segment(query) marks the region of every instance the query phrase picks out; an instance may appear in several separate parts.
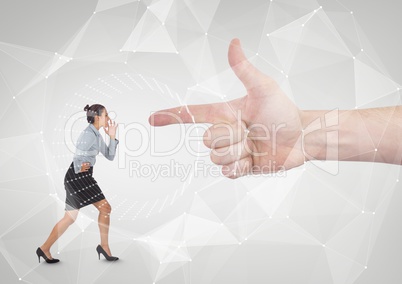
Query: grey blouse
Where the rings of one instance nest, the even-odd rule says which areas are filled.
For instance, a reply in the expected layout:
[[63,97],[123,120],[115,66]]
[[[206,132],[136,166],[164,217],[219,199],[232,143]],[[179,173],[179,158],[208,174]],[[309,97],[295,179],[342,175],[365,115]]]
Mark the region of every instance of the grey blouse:
[[117,146],[119,142],[117,139],[110,139],[110,144],[107,146],[99,132],[94,126],[91,122],[88,127],[81,133],[77,141],[76,146],[76,150],[75,154],[73,158],[74,168],[75,173],[79,173],[83,162],[89,162],[90,166],[94,166],[96,162],[96,155],[98,155],[99,151],[108,159],[112,161],[115,156]]

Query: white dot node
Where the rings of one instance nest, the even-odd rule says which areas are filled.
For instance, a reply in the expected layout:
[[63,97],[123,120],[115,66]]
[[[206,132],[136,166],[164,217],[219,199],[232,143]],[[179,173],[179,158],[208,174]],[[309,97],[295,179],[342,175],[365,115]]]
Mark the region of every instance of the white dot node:
[[397,179],[396,182],[399,182],[399,179]]
[[379,149],[375,148],[375,152],[377,152],[377,150]]
[[351,11],[350,14],[353,14],[353,11]]
[[205,35],[207,36],[208,34],[206,31]]
[[364,214],[365,212],[363,209],[362,213]]
[[367,266],[365,266],[365,269],[367,269]]
[[162,25],[165,25],[164,21],[163,23],[162,21]]
[[363,50],[365,49],[361,49],[361,52],[365,51]]
[[373,215],[375,215],[375,212],[372,212]]
[[326,245],[324,244],[321,245],[324,247],[326,247]]
[[23,279],[19,278],[20,281]]
[[268,38],[270,35],[271,34],[267,34]]
[[13,100],[14,99],[17,97],[13,96]]
[[256,53],[256,56],[260,55],[258,54],[260,53]]
[[124,64],[127,64],[127,62],[124,62]]
[[95,12],[92,13],[95,14],[96,14],[96,10]]
[[47,176],[49,176],[49,173],[46,173]]
[[300,26],[304,27],[306,25],[303,24]]
[[354,55],[353,57],[354,61],[356,58]]

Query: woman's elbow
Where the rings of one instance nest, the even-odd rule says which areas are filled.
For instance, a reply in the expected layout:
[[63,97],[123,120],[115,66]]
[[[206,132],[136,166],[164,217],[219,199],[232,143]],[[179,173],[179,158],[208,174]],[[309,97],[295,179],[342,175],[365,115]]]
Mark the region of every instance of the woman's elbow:
[[115,155],[110,155],[112,156],[107,156],[106,158],[111,161],[113,161],[115,157]]

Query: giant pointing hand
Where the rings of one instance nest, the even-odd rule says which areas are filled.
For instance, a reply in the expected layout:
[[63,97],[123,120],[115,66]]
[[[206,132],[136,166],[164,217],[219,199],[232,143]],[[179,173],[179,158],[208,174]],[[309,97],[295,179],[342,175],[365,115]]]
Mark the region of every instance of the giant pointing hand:
[[301,112],[296,106],[283,92],[274,80],[257,69],[246,59],[238,39],[233,39],[230,44],[228,55],[229,63],[233,71],[243,84],[247,92],[245,96],[228,102],[198,105],[183,106],[157,111],[149,117],[149,123],[154,126],[162,126],[179,123],[211,123],[212,125],[205,133],[203,139],[206,146],[212,149],[211,154],[211,159],[215,164],[222,165],[222,173],[229,178],[235,178],[250,174],[273,173],[282,170],[286,170],[303,164],[304,158],[301,142],[302,123],[301,118]]

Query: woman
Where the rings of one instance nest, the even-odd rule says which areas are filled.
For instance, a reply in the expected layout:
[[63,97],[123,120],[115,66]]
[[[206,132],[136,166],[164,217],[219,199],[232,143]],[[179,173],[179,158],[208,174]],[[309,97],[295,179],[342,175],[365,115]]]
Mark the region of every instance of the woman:
[[[43,257],[47,263],[55,263],[60,261],[51,256],[50,249],[54,243],[76,219],[80,208],[92,204],[99,210],[98,222],[101,242],[96,248],[99,260],[101,253],[108,261],[116,260],[119,258],[112,256],[108,243],[108,235],[110,220],[111,207],[102,192],[96,181],[93,177],[93,167],[96,161],[96,155],[101,151],[104,156],[109,160],[113,160],[115,156],[116,148],[119,142],[115,137],[116,134],[117,124],[109,119],[107,111],[105,107],[99,104],[95,104],[91,106],[86,105],[84,109],[87,113],[88,126],[80,135],[77,142],[75,155],[71,164],[65,176],[64,182],[66,193],[66,211],[64,216],[54,227],[45,243],[37,249],[36,253],[40,263],[40,257]],[[103,127],[105,131],[110,137],[110,143],[108,147],[99,132],[100,127]]]

